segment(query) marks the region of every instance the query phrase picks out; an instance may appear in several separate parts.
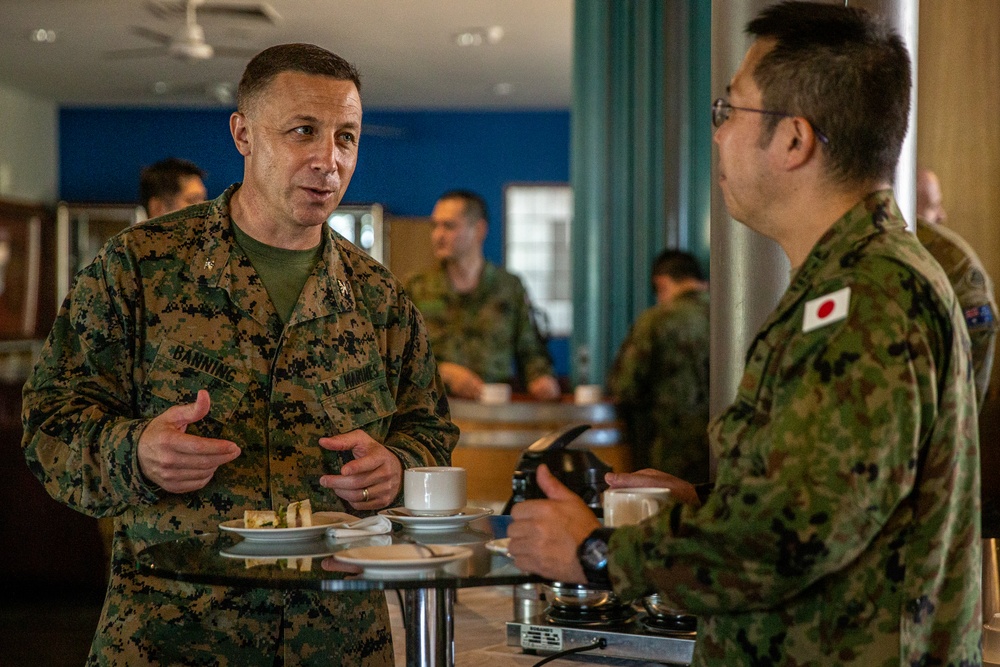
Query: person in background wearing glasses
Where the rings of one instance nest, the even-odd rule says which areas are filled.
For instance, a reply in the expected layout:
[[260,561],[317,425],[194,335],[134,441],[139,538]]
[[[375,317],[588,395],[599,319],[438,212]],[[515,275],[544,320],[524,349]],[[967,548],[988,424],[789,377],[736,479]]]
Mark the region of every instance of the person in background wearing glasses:
[[919,240],[946,272],[956,293],[970,336],[978,405],[981,413],[989,387],[997,333],[1000,323],[997,319],[997,309],[993,284],[980,259],[969,243],[954,231],[943,224],[947,217],[942,201],[940,185],[936,173],[921,167],[917,173],[917,221],[916,232]]
[[858,667],[913,665],[979,665],[982,657],[979,443],[968,334],[948,277],[905,225],[890,188],[906,129],[910,95],[910,64],[902,40],[859,8],[788,1],[767,7],[747,28],[755,39],[729,86],[729,99],[714,104],[720,185],[731,216],[777,242],[789,257],[793,273],[786,293],[751,345],[735,402],[709,425],[709,440],[719,463],[713,488],[698,487],[656,470],[607,477],[612,486],[657,485],[670,487],[677,502],[638,525],[605,530],[582,501],[541,468],[536,478],[549,499],[525,501],[513,507],[509,549],[517,566],[560,582],[612,586],[623,600],[657,592],[672,606],[700,617],[693,665],[840,665]]

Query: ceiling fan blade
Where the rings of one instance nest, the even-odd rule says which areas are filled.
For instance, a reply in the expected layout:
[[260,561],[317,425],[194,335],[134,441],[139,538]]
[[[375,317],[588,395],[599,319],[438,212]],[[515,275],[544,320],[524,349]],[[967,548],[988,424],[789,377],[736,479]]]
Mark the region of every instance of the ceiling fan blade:
[[259,53],[262,49],[231,47],[224,47],[216,46],[214,49],[214,56],[231,57],[251,58]]
[[102,57],[106,59],[123,59],[162,56],[167,53],[166,49],[161,47],[143,47],[141,48],[122,49],[107,51],[102,54]]
[[[204,2],[195,8],[197,15],[232,16],[242,18],[267,21],[271,23],[275,23],[281,20],[280,14],[268,4],[263,2]],[[157,18],[164,19],[185,15],[188,3],[184,0],[177,1],[162,0],[146,3],[147,10]]]
[[150,40],[163,45],[169,45],[172,40],[171,36],[161,32],[140,26],[131,26],[131,32],[136,35]]
[[268,4],[263,2],[247,3],[207,2],[197,7],[197,12],[201,15],[222,15],[261,20],[275,23],[281,19],[277,11]]

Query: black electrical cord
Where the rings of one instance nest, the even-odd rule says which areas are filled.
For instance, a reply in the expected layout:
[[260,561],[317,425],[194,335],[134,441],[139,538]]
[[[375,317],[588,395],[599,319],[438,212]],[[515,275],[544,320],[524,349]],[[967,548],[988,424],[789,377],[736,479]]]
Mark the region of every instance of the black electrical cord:
[[551,655],[536,663],[531,667],[539,667],[560,658],[573,654],[580,653],[597,649],[603,649],[607,647],[607,642],[605,638],[597,638],[592,644],[565,650]]

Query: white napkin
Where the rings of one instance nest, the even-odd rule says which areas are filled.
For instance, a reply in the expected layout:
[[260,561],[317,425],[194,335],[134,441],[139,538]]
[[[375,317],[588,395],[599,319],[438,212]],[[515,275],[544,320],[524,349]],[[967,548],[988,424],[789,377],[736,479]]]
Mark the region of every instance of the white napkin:
[[374,515],[356,521],[334,524],[328,527],[326,533],[329,537],[336,538],[355,537],[377,535],[390,533],[393,528],[389,519],[380,515]]

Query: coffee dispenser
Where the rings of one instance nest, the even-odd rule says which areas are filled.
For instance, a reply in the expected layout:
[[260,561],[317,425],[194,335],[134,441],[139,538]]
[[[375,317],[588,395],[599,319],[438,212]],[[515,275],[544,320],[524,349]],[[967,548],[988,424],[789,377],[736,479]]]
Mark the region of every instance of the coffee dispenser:
[[603,515],[601,507],[601,494],[608,486],[604,479],[605,474],[613,470],[590,451],[569,448],[571,442],[585,431],[592,427],[588,424],[578,424],[550,433],[531,444],[522,454],[517,463],[512,482],[512,495],[501,513],[509,514],[513,505],[524,500],[545,498],[537,483],[536,473],[539,466],[544,463],[557,479],[582,498],[599,518]]

